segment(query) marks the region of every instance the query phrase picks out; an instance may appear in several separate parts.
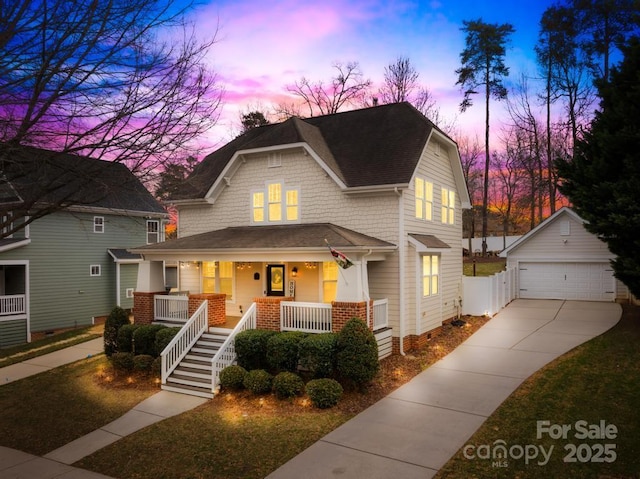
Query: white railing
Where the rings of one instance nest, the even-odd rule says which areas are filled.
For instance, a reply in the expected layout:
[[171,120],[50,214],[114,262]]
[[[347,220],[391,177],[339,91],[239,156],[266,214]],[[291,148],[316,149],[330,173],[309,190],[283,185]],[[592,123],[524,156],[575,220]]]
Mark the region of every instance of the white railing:
[[490,276],[479,277],[467,276],[463,276],[463,291],[462,314],[466,314],[478,316],[483,315],[493,316],[514,299],[516,298],[516,293],[517,271],[515,267]]
[[188,296],[166,295],[154,295],[154,320],[161,320],[181,322],[186,322],[189,320],[188,305]]
[[208,301],[205,300],[172,340],[161,353],[161,378],[162,384],[166,384],[166,381],[169,376],[194,345],[200,337],[208,328]]
[[239,332],[251,329],[256,329],[257,323],[257,308],[255,303],[252,304],[235,327],[212,359],[212,392],[215,392],[219,381],[219,374],[222,369],[235,363],[236,359],[235,342],[235,337]]
[[286,301],[280,303],[281,331],[298,331],[314,333],[332,332],[332,304],[320,303],[292,302]]
[[383,299],[379,300],[374,300],[373,305],[373,331],[387,327],[388,327],[388,299]]
[[7,295],[5,296],[0,296],[0,316],[9,315],[22,314],[26,313],[26,295]]

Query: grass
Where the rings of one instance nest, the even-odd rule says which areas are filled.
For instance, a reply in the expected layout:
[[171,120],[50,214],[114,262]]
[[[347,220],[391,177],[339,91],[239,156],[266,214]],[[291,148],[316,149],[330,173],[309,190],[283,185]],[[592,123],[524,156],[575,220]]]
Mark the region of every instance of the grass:
[[[543,446],[547,452],[553,445],[552,457],[544,467],[533,460],[527,466],[524,459],[507,459],[507,467],[493,467],[493,460],[467,459],[461,449],[438,473],[437,478],[517,478],[540,479],[553,477],[589,479],[640,478],[640,435],[637,430],[640,420],[640,308],[625,305],[623,317],[619,324],[611,330],[566,354],[532,376],[517,389],[468,441],[467,445],[492,445],[499,440],[505,441],[508,448],[517,445]],[[583,458],[587,459],[598,448],[597,444],[613,444],[616,455],[614,462],[563,462],[572,444],[578,446],[583,443]],[[583,419],[589,425],[599,425],[601,420],[614,425],[618,431],[616,439],[576,439],[575,423]],[[537,423],[545,419],[552,424],[571,426],[566,439],[552,439],[545,433],[541,439],[537,439]]]
[[23,361],[30,359],[96,338],[101,336],[102,325],[99,325],[66,331],[58,334],[28,343],[15,346],[3,349],[0,349],[0,367],[5,367]]
[[474,276],[474,262],[475,266],[476,276],[489,276],[505,270],[506,266],[506,258],[487,257],[487,258],[478,257],[476,258],[465,258],[463,262],[463,274],[466,276]]

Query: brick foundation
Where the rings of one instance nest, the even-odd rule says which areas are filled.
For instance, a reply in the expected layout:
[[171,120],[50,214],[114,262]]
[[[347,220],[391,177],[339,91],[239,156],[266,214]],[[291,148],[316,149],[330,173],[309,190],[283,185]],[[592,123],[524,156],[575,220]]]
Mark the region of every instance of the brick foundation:
[[[441,334],[444,325],[448,324],[455,318],[449,318],[442,323],[444,324],[427,332],[417,335],[408,335],[404,337],[403,345],[405,353],[422,349],[427,346],[428,342]],[[392,354],[400,354],[400,337],[392,337]]]
[[253,300],[256,304],[256,313],[257,329],[263,329],[267,330],[280,331],[280,303],[283,301],[293,301],[294,299],[290,297],[258,297]]

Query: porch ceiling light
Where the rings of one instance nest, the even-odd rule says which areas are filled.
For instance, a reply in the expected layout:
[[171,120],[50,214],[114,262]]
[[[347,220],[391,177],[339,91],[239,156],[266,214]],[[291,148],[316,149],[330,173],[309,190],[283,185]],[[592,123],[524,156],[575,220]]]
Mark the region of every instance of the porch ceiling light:
[[317,263],[315,262],[305,262],[305,267],[308,269],[316,269],[317,267]]

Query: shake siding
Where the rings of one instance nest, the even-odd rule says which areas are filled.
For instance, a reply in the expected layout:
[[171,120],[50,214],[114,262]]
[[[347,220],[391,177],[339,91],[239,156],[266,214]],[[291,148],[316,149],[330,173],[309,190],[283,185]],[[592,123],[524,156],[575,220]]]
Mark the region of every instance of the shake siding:
[[[36,221],[30,225],[31,244],[1,254],[0,259],[30,260],[30,297],[31,331],[36,332],[87,325],[91,324],[93,317],[107,315],[116,304],[115,264],[107,252],[107,248],[124,248],[146,244],[146,223],[144,219],[101,214],[57,212]],[[93,233],[93,216],[104,216],[104,233]],[[101,265],[102,274],[98,277],[90,277],[90,265]]]

